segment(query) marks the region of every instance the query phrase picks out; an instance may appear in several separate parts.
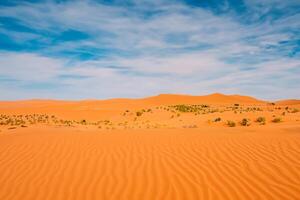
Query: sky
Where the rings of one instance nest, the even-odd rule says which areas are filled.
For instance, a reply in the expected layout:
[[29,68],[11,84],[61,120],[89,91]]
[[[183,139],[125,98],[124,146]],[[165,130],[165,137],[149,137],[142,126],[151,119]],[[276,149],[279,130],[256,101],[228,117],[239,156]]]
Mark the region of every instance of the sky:
[[227,94],[237,94],[248,95],[267,100],[273,100],[285,98],[300,98],[300,0],[169,0],[134,0],[128,1],[90,0],[72,1],[54,0],[38,1],[0,0],[0,100],[37,99],[102,99],[123,97],[136,98],[166,93],[204,95],[217,92]]

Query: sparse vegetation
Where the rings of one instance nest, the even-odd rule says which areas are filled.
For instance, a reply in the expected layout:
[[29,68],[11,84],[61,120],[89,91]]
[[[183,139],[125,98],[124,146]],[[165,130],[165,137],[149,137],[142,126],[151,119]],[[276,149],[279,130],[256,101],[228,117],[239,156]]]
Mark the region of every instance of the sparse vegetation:
[[142,117],[143,112],[141,111],[137,111],[136,114],[136,116],[140,117],[141,115]]
[[261,124],[261,125],[265,125],[266,124],[266,120],[265,117],[258,117],[255,121]]
[[168,106],[171,108],[177,110],[175,111],[184,112],[196,112],[196,113],[203,110],[204,108],[208,108],[210,106],[206,105],[193,105],[179,104],[181,105]]
[[231,127],[235,127],[236,125],[236,123],[234,121],[228,120],[226,124],[227,124],[227,126]]
[[291,113],[295,113],[299,112],[299,109],[295,108],[291,111]]
[[250,120],[245,118],[241,120],[240,124],[243,126],[250,126]]
[[221,121],[221,119],[219,116],[218,118],[216,118],[212,121],[217,122]]
[[277,123],[282,122],[282,119],[278,117],[274,118],[272,121],[273,123]]

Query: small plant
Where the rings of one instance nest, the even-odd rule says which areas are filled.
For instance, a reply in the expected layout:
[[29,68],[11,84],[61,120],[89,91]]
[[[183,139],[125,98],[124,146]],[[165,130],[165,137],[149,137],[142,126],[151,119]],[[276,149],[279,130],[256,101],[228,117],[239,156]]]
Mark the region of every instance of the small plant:
[[221,118],[219,117],[215,119],[214,118],[214,122],[218,122],[221,121]]
[[299,112],[299,109],[295,108],[291,111],[291,113],[295,113]]
[[250,126],[250,120],[245,118],[243,119],[242,120],[240,123],[242,126]]
[[237,104],[234,104],[235,107],[239,107],[239,104],[235,103]]
[[136,116],[139,116],[137,117],[142,116],[143,112],[141,111],[137,111],[136,114]]
[[277,123],[282,122],[282,119],[278,117],[276,119],[275,117],[272,121],[273,123]]
[[7,129],[11,130],[12,129],[16,129],[18,127],[10,127]]
[[236,125],[236,123],[234,121],[228,120],[226,124],[230,127],[235,127]]
[[256,122],[260,123],[261,125],[265,125],[266,121],[265,117],[258,117],[256,120]]

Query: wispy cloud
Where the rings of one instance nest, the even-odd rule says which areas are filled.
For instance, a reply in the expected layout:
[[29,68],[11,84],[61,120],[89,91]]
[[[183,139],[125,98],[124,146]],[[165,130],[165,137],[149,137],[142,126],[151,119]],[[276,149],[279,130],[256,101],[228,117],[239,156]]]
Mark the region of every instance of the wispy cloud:
[[[206,6],[192,5],[182,1],[177,1],[171,5],[165,1],[132,1],[125,4],[118,3],[110,4],[91,1],[71,1],[61,2],[47,1],[39,3],[19,3],[9,6],[0,6],[0,38],[5,37],[11,39],[2,46],[0,56],[0,74],[3,80],[14,80],[0,89],[3,98],[29,98],[38,95],[49,98],[103,98],[125,96],[142,96],[166,92],[198,94],[214,92],[237,93],[254,95],[263,98],[300,97],[299,88],[300,81],[296,78],[300,75],[299,37],[300,23],[299,2],[293,1],[287,3],[268,1],[243,1],[245,12],[237,12],[230,1],[224,1],[223,8],[218,12]],[[274,12],[283,8],[287,13]],[[61,92],[53,94],[51,88]],[[39,84],[46,87],[32,87]],[[14,92],[6,92],[13,87]],[[15,26],[7,26],[13,22]],[[28,27],[26,31],[21,27]]]

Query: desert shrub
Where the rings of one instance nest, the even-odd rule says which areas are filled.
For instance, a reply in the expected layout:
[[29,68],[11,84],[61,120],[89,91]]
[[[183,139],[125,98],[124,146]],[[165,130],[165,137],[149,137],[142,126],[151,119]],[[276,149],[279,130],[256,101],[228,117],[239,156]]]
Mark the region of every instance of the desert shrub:
[[215,117],[214,122],[218,122],[222,120],[221,119],[220,117],[217,118],[216,119]]
[[7,129],[11,130],[12,129],[16,129],[18,127],[10,127]]
[[291,111],[291,113],[295,113],[299,112],[299,109],[295,108]]
[[234,104],[235,107],[239,107],[239,104],[235,103],[237,104]]
[[227,126],[231,127],[235,127],[236,125],[236,123],[234,121],[228,120],[226,124],[227,124]]
[[203,104],[196,105],[192,105],[178,104],[180,105],[168,106],[171,108],[177,110],[175,111],[184,112],[198,112],[202,110],[203,108],[207,108],[210,106],[206,105],[201,105]]
[[136,116],[139,116],[137,117],[142,116],[143,112],[141,111],[137,111],[136,114]]
[[282,119],[278,117],[275,118],[271,121],[274,123],[278,123],[282,121]]
[[261,124],[265,124],[266,122],[266,121],[265,117],[259,117],[256,119],[256,123],[257,122]]
[[250,120],[245,118],[243,119],[242,120],[240,123],[242,126],[249,126],[250,124]]

